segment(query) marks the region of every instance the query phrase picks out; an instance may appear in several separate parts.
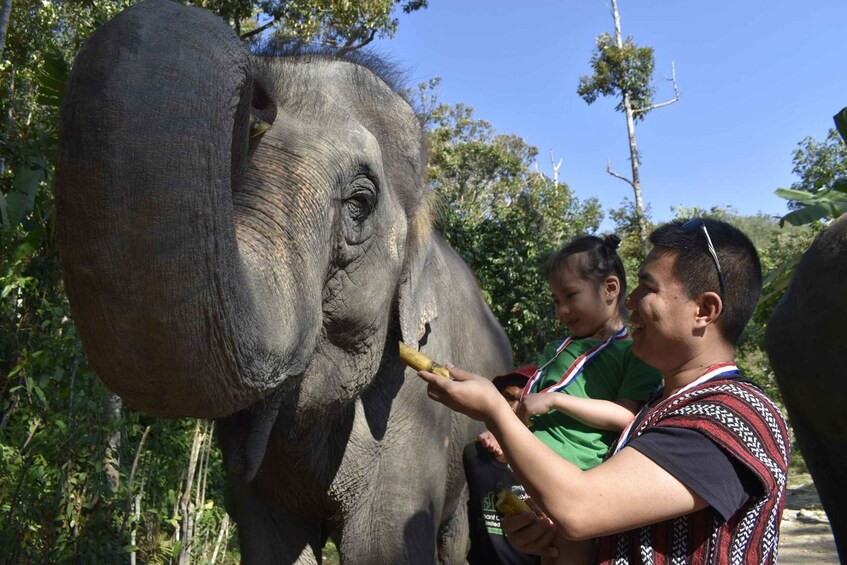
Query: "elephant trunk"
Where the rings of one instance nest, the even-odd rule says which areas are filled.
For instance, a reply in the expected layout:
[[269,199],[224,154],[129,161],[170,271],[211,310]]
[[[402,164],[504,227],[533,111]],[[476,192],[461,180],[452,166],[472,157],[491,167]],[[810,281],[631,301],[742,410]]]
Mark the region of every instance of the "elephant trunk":
[[[304,371],[315,338],[278,340],[269,347],[264,318],[285,316],[287,312],[265,312],[275,305],[261,303],[269,295],[249,272],[254,262],[247,251],[240,252],[233,213],[232,192],[244,176],[247,163],[251,91],[250,58],[233,31],[210,13],[163,0],[148,0],[122,13],[88,39],[75,64],[64,99],[56,184],[59,241],[67,294],[88,358],[102,380],[132,406],[160,416],[224,417],[265,396],[288,376]],[[300,327],[288,333],[315,336],[319,322],[313,317],[292,322]]]

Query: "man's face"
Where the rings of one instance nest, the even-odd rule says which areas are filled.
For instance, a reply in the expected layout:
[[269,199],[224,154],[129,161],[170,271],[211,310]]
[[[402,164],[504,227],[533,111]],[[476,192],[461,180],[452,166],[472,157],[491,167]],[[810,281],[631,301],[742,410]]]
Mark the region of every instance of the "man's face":
[[632,312],[632,351],[641,359],[657,368],[661,372],[668,372],[680,366],[687,358],[688,346],[693,335],[693,323],[699,310],[697,302],[689,298],[682,284],[673,271],[677,258],[677,253],[654,248],[648,255],[639,271],[638,285],[628,297],[626,305]]

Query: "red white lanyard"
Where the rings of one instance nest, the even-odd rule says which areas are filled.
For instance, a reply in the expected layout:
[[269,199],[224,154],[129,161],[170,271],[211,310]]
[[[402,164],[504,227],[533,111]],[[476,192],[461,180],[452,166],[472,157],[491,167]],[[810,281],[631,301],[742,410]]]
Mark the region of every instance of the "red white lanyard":
[[[626,339],[628,335],[626,327],[624,326],[600,344],[594,346],[584,353],[576,358],[558,382],[543,389],[539,392],[554,392],[562,390],[572,383],[577,376],[581,373],[587,363],[595,357],[613,341],[616,340]],[[571,337],[567,337],[556,350],[556,354],[541,367],[537,369],[522,391],[521,399],[530,392],[534,385],[539,382],[544,370],[566,349],[568,345],[575,340]]]
[[[682,394],[692,388],[713,379],[716,379],[740,373],[733,361],[710,366],[705,373],[690,383],[681,388],[664,400],[668,401]],[[621,450],[630,439],[630,435],[634,430],[635,424],[642,422],[647,411],[653,408],[652,398],[641,410],[637,416],[623,429],[613,453],[614,454]]]

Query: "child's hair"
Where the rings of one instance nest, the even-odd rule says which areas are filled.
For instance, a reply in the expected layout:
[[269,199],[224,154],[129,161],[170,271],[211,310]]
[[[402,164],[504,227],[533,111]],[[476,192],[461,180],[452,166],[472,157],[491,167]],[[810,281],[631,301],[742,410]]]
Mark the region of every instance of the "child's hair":
[[503,393],[505,389],[511,386],[516,386],[523,389],[529,379],[525,376],[514,373],[494,379],[494,383],[499,392]]
[[725,338],[731,343],[736,344],[753,313],[762,290],[762,278],[760,261],[755,246],[745,234],[726,222],[703,217],[702,222],[707,230],[719,261],[723,278],[724,288],[722,293],[716,265],[710,254],[706,237],[702,228],[696,229],[683,229],[690,225],[685,219],[678,219],[657,228],[649,237],[654,246],[654,250],[674,252],[677,256],[674,269],[675,274],[680,280],[691,299],[707,291],[722,294],[723,310],[718,326]]
[[617,276],[620,282],[620,292],[618,298],[618,309],[622,317],[626,317],[626,309],[624,305],[626,294],[626,278],[624,266],[621,258],[616,251],[621,241],[616,235],[612,234],[601,237],[588,235],[580,236],[572,240],[549,257],[546,266],[546,275],[548,280],[552,280],[566,269],[574,269],[582,279],[591,281],[600,287],[608,277],[613,275]]

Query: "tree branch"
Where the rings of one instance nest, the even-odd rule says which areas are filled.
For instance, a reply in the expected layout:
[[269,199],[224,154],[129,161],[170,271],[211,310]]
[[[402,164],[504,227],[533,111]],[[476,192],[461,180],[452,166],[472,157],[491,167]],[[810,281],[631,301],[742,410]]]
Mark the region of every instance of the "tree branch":
[[635,108],[632,110],[634,114],[642,114],[652,110],[667,106],[677,102],[680,100],[680,94],[675,73],[675,63],[672,61],[672,76],[669,80],[672,82],[675,94],[673,99],[660,103],[652,105],[646,108],[641,109]]
[[350,51],[357,50],[371,43],[375,38],[377,31],[376,29],[372,29],[367,37],[361,40],[361,44],[355,45],[355,38],[349,38],[345,43],[339,50],[339,54],[344,54]]
[[612,176],[621,180],[625,182],[634,188],[633,181],[618,173],[612,170],[610,159],[607,163],[607,167],[606,172]]
[[557,163],[554,160],[554,155],[552,149],[550,152],[550,160],[554,175],[553,178],[555,185],[558,186],[559,180],[559,170],[562,164],[563,160],[561,157]]
[[279,16],[275,17],[269,22],[255,29],[240,35],[240,39],[247,39],[253,36],[261,33],[272,26],[280,20]]
[[145,441],[151,430],[151,426],[148,424],[143,432],[138,444],[131,468],[127,486],[128,500],[127,512],[123,520],[119,531],[123,533],[125,527],[129,516],[132,510],[132,502],[133,498],[132,493],[134,480],[138,465]]

